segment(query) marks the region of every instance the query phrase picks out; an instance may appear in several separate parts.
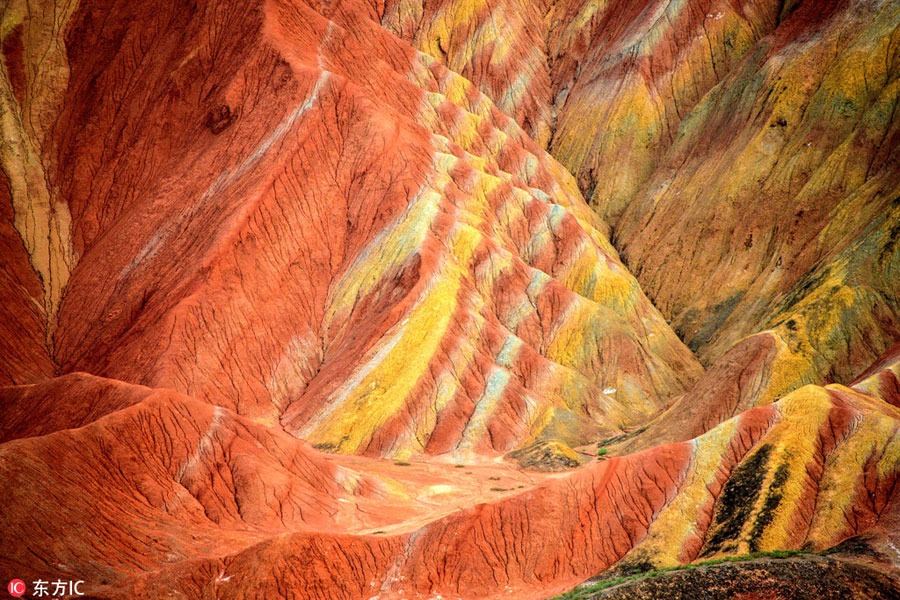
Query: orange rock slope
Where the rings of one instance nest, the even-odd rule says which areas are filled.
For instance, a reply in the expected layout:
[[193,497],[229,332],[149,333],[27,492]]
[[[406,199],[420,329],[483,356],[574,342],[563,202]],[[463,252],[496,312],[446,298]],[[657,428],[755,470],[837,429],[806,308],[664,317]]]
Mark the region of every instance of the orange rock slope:
[[[396,463],[374,459],[322,455],[302,441],[224,409],[168,391],[156,391],[78,374],[35,386],[6,389],[3,406],[39,405],[50,414],[68,410],[58,385],[64,384],[76,399],[91,398],[97,419],[84,427],[9,439],[3,444],[2,479],[8,503],[2,517],[4,571],[39,578],[77,578],[89,581],[91,593],[101,597],[185,597],[424,598],[544,598],[619,562],[664,564],[774,548],[825,549],[897,515],[896,485],[900,471],[900,412],[879,400],[842,387],[806,387],[769,406],[752,409],[692,441],[658,446],[635,454],[602,460],[561,475],[524,473],[501,460],[459,467],[428,462]],[[891,529],[884,545],[900,542],[900,532]]]
[[14,0],[2,8],[0,286],[0,577],[84,580],[87,593],[101,598],[544,599],[614,567],[622,572],[777,549],[821,550],[863,538],[891,582],[900,568],[900,399],[897,386],[898,296],[896,113],[900,12],[895,3],[872,0],[609,2],[219,0],[211,3]]
[[[174,5],[164,27],[157,7],[112,6],[113,29],[97,25],[105,10],[92,4],[71,18],[69,52],[88,60],[73,62],[46,169],[69,204],[73,233],[69,241],[78,260],[57,310],[45,314],[53,336],[53,358],[63,372],[78,370],[152,386],[168,386],[301,436],[328,450],[397,456],[462,449],[506,450],[545,431],[573,440],[635,424],[657,410],[700,373],[699,365],[650,304],[603,235],[604,224],[584,206],[572,179],[510,120],[462,78],[386,33],[359,8],[317,12],[303,3],[268,2],[192,12]],[[117,38],[106,64],[94,54],[112,34]],[[133,59],[145,36],[160,38]]]

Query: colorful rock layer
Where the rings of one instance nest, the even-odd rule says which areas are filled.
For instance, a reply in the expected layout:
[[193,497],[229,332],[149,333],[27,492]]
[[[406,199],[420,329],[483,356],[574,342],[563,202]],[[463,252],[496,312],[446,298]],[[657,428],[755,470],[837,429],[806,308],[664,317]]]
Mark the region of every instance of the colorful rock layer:
[[[51,276],[31,288],[20,312],[44,297],[44,328],[51,358],[62,372],[82,371],[151,386],[165,386],[285,429],[329,450],[396,456],[463,450],[508,450],[548,432],[573,442],[601,432],[615,432],[649,417],[699,375],[700,367],[620,263],[599,219],[585,206],[571,177],[489,101],[458,75],[388,34],[359,10],[326,18],[302,3],[261,2],[206,11],[94,2],[77,11],[67,29],[68,77],[57,81],[65,93],[44,151],[45,176],[68,206],[72,234],[63,241],[74,261],[61,303],[54,300]],[[30,331],[21,341],[36,358],[26,367],[11,363],[6,378],[25,384],[47,370],[39,353],[46,337]],[[6,64],[33,70],[29,46]],[[26,246],[14,265],[39,262]],[[23,104],[44,99],[23,91]]]
[[898,391],[900,166],[896,159],[900,6],[890,1],[646,0],[238,1],[12,0],[0,16],[0,170],[0,495],[0,577],[83,580],[90,595],[103,598],[544,599],[614,567],[622,572],[777,549],[822,550],[865,539],[872,564],[891,582],[900,574],[900,395]]
[[[8,388],[3,392],[4,422],[39,409],[51,415],[67,414],[72,424],[83,424],[86,414],[72,414],[69,396],[90,409],[91,422],[79,428],[17,426],[18,440],[5,433],[0,474],[8,504],[0,520],[4,551],[2,571],[46,579],[60,577],[85,579],[98,597],[341,598],[545,598],[618,563],[662,565],[786,547],[822,550],[900,516],[896,488],[900,473],[900,411],[882,401],[841,386],[807,386],[773,404],[744,412],[693,440],[599,461],[564,474],[524,473],[506,462],[457,467],[429,462],[403,463],[319,454],[303,441],[224,409],[168,391],[156,391],[84,375],[69,375],[45,384]],[[890,526],[882,545],[900,543],[900,530]]]

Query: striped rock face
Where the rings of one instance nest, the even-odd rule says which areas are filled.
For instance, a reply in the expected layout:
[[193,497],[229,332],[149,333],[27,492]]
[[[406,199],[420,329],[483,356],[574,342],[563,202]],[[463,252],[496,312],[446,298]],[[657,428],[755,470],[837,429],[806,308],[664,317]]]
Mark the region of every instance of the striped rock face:
[[[558,0],[241,0],[142,2],[119,0],[12,0],[0,9],[0,387],[0,576],[26,581],[82,580],[84,592],[98,598],[546,599],[601,573],[617,575],[776,550],[835,551],[802,566],[869,574],[879,593],[900,593],[900,356],[899,138],[900,4],[875,0]],[[783,577],[789,597],[807,597],[802,577]],[[688,579],[680,593],[699,597],[716,587]]]
[[[649,562],[657,566],[784,548],[827,549],[849,537],[877,533],[873,543],[887,551],[898,542],[896,485],[900,476],[900,411],[878,399],[841,386],[806,386],[775,403],[744,412],[692,440],[590,463],[565,474],[526,473],[508,463],[486,462],[459,467],[433,462],[394,463],[370,458],[320,454],[303,441],[219,407],[169,391],[157,391],[85,375],[69,375],[47,384],[8,388],[2,393],[6,414],[22,414],[38,407],[43,413],[68,415],[68,424],[17,425],[18,440],[5,433],[0,471],[9,508],[2,514],[3,570],[41,577],[59,576],[89,580],[92,593],[107,598],[211,597],[241,598],[258,594],[279,598],[546,598],[618,563],[620,569]],[[71,410],[66,397],[92,407],[90,416]]]
[[850,382],[896,341],[900,327],[900,293],[896,246],[900,174],[895,151],[900,135],[896,113],[898,99],[900,6],[895,2],[862,0],[790,1],[761,0],[533,2],[448,0],[425,2],[389,1],[384,26],[466,75],[573,173],[585,197],[611,227],[617,248],[649,297],[704,364],[712,366],[747,336],[771,329],[779,349],[768,402],[804,383]]
[[[301,3],[261,2],[209,11],[92,3],[75,12],[64,31],[69,64],[42,165],[57,197],[65,199],[71,226],[64,245],[74,261],[62,299],[43,311],[52,358],[62,372],[81,371],[146,385],[168,387],[286,430],[330,451],[388,456],[459,451],[505,451],[548,431],[573,443],[633,426],[665,406],[698,375],[701,367],[648,300],[606,239],[604,223],[586,207],[572,178],[470,82],[388,34],[359,10],[326,16]],[[11,363],[7,378],[26,383],[42,365],[36,360],[30,371]],[[27,47],[7,67],[35,68]],[[38,261],[26,246],[15,264]],[[45,277],[44,298],[56,280]],[[358,56],[382,56],[370,65]],[[99,24],[108,12],[115,26]],[[33,346],[44,341],[30,332]]]

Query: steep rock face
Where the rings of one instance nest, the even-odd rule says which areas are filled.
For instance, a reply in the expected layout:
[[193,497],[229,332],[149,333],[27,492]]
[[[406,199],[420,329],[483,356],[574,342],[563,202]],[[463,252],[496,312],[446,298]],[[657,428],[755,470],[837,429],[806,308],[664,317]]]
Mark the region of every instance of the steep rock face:
[[380,20],[386,28],[470,79],[506,113],[514,118],[538,143],[546,146],[576,177],[584,193],[604,218],[615,220],[637,195],[676,136],[679,124],[708,90],[718,83],[757,41],[772,31],[788,8],[776,0],[706,0],[630,2],[626,0],[545,0],[537,3],[514,0],[442,0],[428,3],[421,0],[388,0]]
[[575,175],[584,194],[613,228],[616,245],[652,300],[703,361],[711,365],[746,336],[771,329],[789,349],[790,362],[777,368],[796,372],[796,382],[849,382],[898,338],[895,199],[900,171],[892,150],[896,145],[898,14],[896,3],[864,0],[817,2],[614,2],[475,3],[447,0],[439,2],[388,2],[381,22],[425,52],[462,71],[550,150]]
[[853,388],[868,394],[882,399],[889,404],[900,407],[900,344],[893,347],[882,357],[853,382]]
[[894,117],[898,100],[900,8],[893,2],[800,3],[781,27],[764,39],[683,120],[677,139],[640,196],[631,203],[615,229],[625,257],[655,303],[703,359],[713,361],[744,336],[771,327],[808,366],[800,367],[825,379],[847,383],[898,339],[896,224],[900,171],[896,156],[898,122]]
[[[722,422],[755,407],[769,405],[781,396],[810,384],[814,380],[803,367],[807,364],[791,353],[787,343],[774,332],[764,332],[742,340],[705,372],[685,394],[677,399],[670,407],[642,428],[609,441],[617,453],[633,452],[659,444],[683,441],[703,434]],[[895,407],[899,405],[897,376],[898,364],[898,346],[894,346],[867,369],[851,384],[851,389]],[[839,385],[828,385],[826,389],[848,389]]]
[[[213,2],[9,2],[2,17],[0,256],[0,418],[0,576],[84,579],[95,597],[436,599],[547,598],[609,568],[659,567],[762,550],[825,548],[866,539],[896,571],[900,524],[900,416],[897,392],[898,286],[896,129],[898,5],[874,0],[625,2],[220,0]],[[612,232],[638,277],[628,272],[608,239]],[[710,365],[705,372],[665,317]]]
[[783,394],[813,382],[812,377],[808,380],[798,379],[790,361],[783,358],[787,346],[773,333],[767,332],[748,337],[737,344],[715,363],[680,397],[666,410],[634,435],[613,441],[622,443],[619,452],[643,449],[659,443],[684,441],[703,434],[722,422],[756,406],[769,404]]
[[54,366],[47,347],[46,323],[43,310],[43,291],[39,280],[29,262],[27,252],[13,224],[12,206],[6,185],[0,185],[0,252],[3,258],[0,268],[0,366],[0,381],[4,385],[28,384],[53,375]]
[[608,2],[582,2],[556,3],[549,15],[548,47],[554,71],[558,118],[550,151],[577,177],[590,202],[612,225],[644,186],[678,134],[680,123],[711,88],[722,80],[759,39],[775,29],[783,2],[768,0],[663,1],[640,3],[613,0]]
[[699,365],[645,297],[604,236],[605,225],[586,208],[571,177],[467,81],[384,31],[355,3],[318,11],[311,4],[272,1],[196,7],[175,3],[162,7],[124,2],[90,2],[75,10],[65,31],[69,84],[43,156],[54,196],[68,200],[76,262],[53,326],[53,357],[62,372],[83,371],[156,387],[170,387],[289,431],[331,450],[396,456],[453,450],[508,450],[543,435],[578,442],[599,431],[613,433],[653,415],[700,373]]
[[[0,20],[0,36],[2,40],[0,71],[0,127],[4,142],[0,151],[0,167],[5,175],[3,221],[13,226],[28,256],[28,260],[41,285],[42,293],[39,297],[43,324],[52,333],[55,317],[74,261],[68,198],[61,197],[47,179],[46,163],[41,156],[53,147],[52,125],[61,108],[62,97],[68,82],[68,65],[63,37],[76,3],[55,3],[52,10],[41,0],[13,0],[5,4]],[[13,214],[7,222],[7,210]],[[14,285],[28,285],[15,280]]]
[[415,47],[438,60],[470,81],[489,97],[506,114],[514,118],[540,146],[545,147],[549,142],[554,121],[553,100],[555,93],[546,51],[546,32],[545,19],[551,3],[543,0],[534,2],[523,0],[440,0],[435,2],[420,0],[389,0],[385,2],[370,2],[381,24],[400,38],[410,41]]

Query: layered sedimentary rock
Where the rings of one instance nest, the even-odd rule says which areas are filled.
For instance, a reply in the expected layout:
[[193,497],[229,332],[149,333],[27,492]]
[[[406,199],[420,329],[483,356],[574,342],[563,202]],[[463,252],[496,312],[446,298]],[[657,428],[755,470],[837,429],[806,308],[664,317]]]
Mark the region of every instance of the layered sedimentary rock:
[[47,331],[42,304],[43,292],[40,281],[29,262],[27,252],[13,224],[12,207],[6,185],[1,185],[0,192],[4,197],[0,199],[0,240],[3,261],[0,267],[0,349],[3,359],[0,363],[0,380],[4,385],[27,384],[54,375],[54,365],[47,347]]
[[895,345],[871,367],[861,374],[853,384],[854,388],[868,394],[879,398],[895,406],[900,406],[900,345]]
[[[808,384],[804,381],[806,364],[795,359],[784,359],[787,352],[785,343],[774,332],[766,332],[749,337],[737,344],[702,375],[698,381],[670,407],[642,428],[611,440],[619,452],[635,451],[661,443],[683,441],[707,432],[719,423],[754,407],[767,405],[776,400],[776,395],[786,390],[794,390]],[[851,388],[895,407],[900,406],[898,391],[898,346],[894,346],[867,369],[851,384]],[[828,385],[827,389],[847,389],[843,386]]]
[[771,329],[788,350],[775,362],[796,374],[795,381],[769,397],[769,401],[805,383],[849,382],[897,338],[896,200],[900,170],[893,151],[897,143],[898,7],[885,1],[774,2],[567,2],[521,3],[498,1],[477,3],[449,0],[440,2],[393,2],[385,9],[384,25],[465,74],[549,149],[575,175],[587,199],[613,228],[615,243],[652,300],[701,359],[710,366],[746,336]]
[[[399,598],[443,596],[465,598],[544,598],[619,562],[664,565],[727,554],[782,548],[825,549],[897,516],[896,482],[900,473],[900,414],[895,407],[849,389],[808,386],[771,405],[747,411],[694,440],[600,461],[563,475],[524,474],[502,463],[458,468],[423,463],[407,465],[364,458],[322,456],[305,442],[219,407],[187,397],[81,375],[68,381],[75,398],[95,400],[96,419],[83,427],[5,441],[0,456],[4,496],[10,501],[2,516],[3,569],[33,577],[72,576],[89,581],[91,592],[101,597],[163,597],[168,594],[238,598],[252,592],[278,598]],[[29,401],[51,415],[68,409],[55,381],[34,387],[6,390],[5,407]],[[67,519],[58,519],[59,504],[65,505]]]
[[[741,336],[772,328],[813,375],[847,383],[894,343],[898,331],[896,230],[900,173],[896,157],[898,126],[896,119],[900,7],[890,2],[802,3],[701,101],[682,124],[678,137],[643,194],[629,206],[616,228],[627,260],[652,298],[701,357],[709,360],[720,356]],[[699,295],[686,291],[702,284],[709,292]],[[680,260],[662,261],[664,255],[681,255]],[[704,244],[692,245],[688,239],[704,239]]]
[[62,372],[78,370],[152,386],[167,386],[288,430],[324,448],[389,456],[472,448],[508,450],[547,431],[574,442],[599,429],[612,432],[652,415],[699,374],[699,366],[640,290],[604,236],[605,225],[583,205],[573,179],[467,81],[384,31],[358,6],[319,12],[304,3],[267,2],[199,8],[92,2],[78,8],[67,27],[68,88],[43,155],[55,196],[68,199],[76,264],[54,319],[52,357]]
[[[900,569],[900,397],[898,393],[898,177],[896,119],[900,7],[884,1],[417,1],[220,0],[212,3],[21,0],[2,13],[0,256],[0,496],[0,575],[26,580],[82,579],[95,597],[543,599],[614,567],[624,572],[776,549],[822,550],[864,542],[879,553],[878,573]],[[780,586],[818,567],[777,574]],[[891,575],[881,591],[898,594]]]
[[775,0],[755,0],[688,2],[606,0],[601,2],[584,0],[528,2],[513,0],[439,0],[393,0],[386,3],[381,21],[386,28],[470,79],[505,112],[515,118],[537,142],[546,145],[577,178],[586,195],[604,217],[615,220],[640,191],[679,132],[679,125],[699,100],[726,75],[757,42],[772,31],[791,8]]

